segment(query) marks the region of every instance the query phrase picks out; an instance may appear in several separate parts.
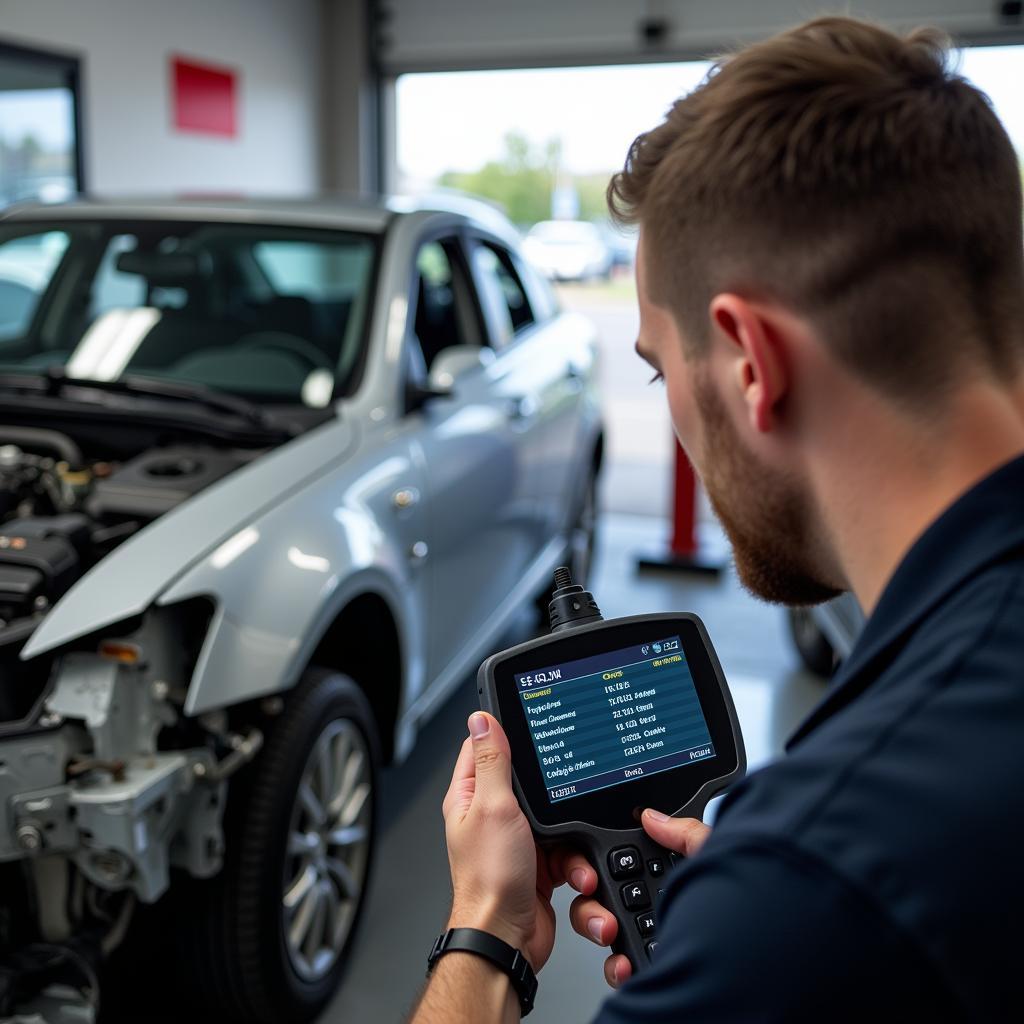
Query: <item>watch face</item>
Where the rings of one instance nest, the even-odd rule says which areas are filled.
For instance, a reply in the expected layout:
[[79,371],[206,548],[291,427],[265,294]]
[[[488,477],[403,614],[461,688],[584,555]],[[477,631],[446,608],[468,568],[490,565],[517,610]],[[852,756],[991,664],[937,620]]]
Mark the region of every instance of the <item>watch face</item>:
[[734,772],[739,762],[724,683],[702,634],[692,617],[669,617],[605,624],[561,635],[498,662],[493,669],[499,709],[513,749],[513,761],[520,790],[535,820],[548,828],[572,821],[619,829],[636,828],[639,811],[650,805],[670,813],[687,804],[706,783]]

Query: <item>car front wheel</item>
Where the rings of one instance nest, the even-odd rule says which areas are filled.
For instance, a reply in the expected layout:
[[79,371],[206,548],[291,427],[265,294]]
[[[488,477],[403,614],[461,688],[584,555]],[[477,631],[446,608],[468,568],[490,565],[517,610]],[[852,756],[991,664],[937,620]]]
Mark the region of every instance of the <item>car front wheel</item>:
[[363,693],[349,677],[322,669],[310,669],[287,700],[283,712],[273,723],[264,749],[230,810],[226,828],[228,858],[218,884],[218,897],[207,906],[200,985],[205,1006],[217,1005],[222,1019],[271,1024],[309,1021],[321,1011],[337,988],[363,904],[373,849],[380,746],[371,710]]

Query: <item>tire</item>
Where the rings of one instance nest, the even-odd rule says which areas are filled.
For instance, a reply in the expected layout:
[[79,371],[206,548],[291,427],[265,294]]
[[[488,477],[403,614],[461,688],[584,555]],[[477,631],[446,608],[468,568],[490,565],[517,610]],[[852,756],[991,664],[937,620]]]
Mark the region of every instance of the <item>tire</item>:
[[[231,792],[225,825],[227,852],[225,866],[203,906],[193,903],[202,918],[189,959],[194,968],[193,1009],[214,1019],[261,1024],[310,1022],[324,1007],[338,987],[361,912],[368,883],[375,833],[380,748],[373,716],[365,696],[349,677],[315,667],[305,674],[274,725],[264,749],[237,793]],[[303,926],[307,944],[291,941]]]
[[[570,568],[574,582],[586,588],[591,577],[597,541],[597,526],[598,510],[597,499],[598,471],[594,466],[590,472],[584,492],[579,500],[570,531],[570,537],[562,563]],[[548,605],[553,595],[554,587],[549,585],[535,600],[540,625],[546,630],[548,623]]]
[[836,656],[833,647],[817,625],[809,608],[795,607],[788,610],[790,631],[795,646],[805,667],[811,672],[824,678],[830,678],[835,670]]

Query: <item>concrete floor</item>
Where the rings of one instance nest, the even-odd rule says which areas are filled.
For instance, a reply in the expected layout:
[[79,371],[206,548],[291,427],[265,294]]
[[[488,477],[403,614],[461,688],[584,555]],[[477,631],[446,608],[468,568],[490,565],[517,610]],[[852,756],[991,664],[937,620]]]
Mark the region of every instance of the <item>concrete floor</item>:
[[[324,1024],[396,1022],[404,1019],[422,985],[427,951],[446,920],[450,891],[440,806],[469,713],[477,707],[473,678],[468,678],[427,727],[408,762],[385,773],[382,796],[383,826],[367,907],[342,989],[322,1019]],[[786,737],[822,695],[824,684],[799,669],[787,635],[783,611],[755,601],[741,589],[730,569],[714,583],[657,572],[637,573],[635,566],[636,553],[661,546],[667,529],[664,519],[617,514],[604,517],[592,588],[606,618],[649,611],[690,610],[700,615],[708,627],[733,691],[752,770],[778,754]],[[538,1024],[571,1024],[589,1019],[607,993],[601,972],[604,951],[575,935],[566,923],[570,892],[564,888],[556,897],[559,929],[553,956],[540,976],[540,988],[532,1020]],[[506,638],[512,644],[528,638],[528,620]],[[722,548],[722,541],[709,528],[708,546]],[[713,820],[713,805],[706,819]]]

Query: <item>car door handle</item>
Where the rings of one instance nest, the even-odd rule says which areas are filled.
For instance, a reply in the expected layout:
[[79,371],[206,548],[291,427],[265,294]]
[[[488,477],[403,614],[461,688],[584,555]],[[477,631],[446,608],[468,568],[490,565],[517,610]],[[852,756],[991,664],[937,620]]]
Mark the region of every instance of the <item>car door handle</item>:
[[535,396],[529,395],[519,396],[508,399],[508,416],[510,420],[520,423],[527,422],[535,416],[538,410],[538,404]]

